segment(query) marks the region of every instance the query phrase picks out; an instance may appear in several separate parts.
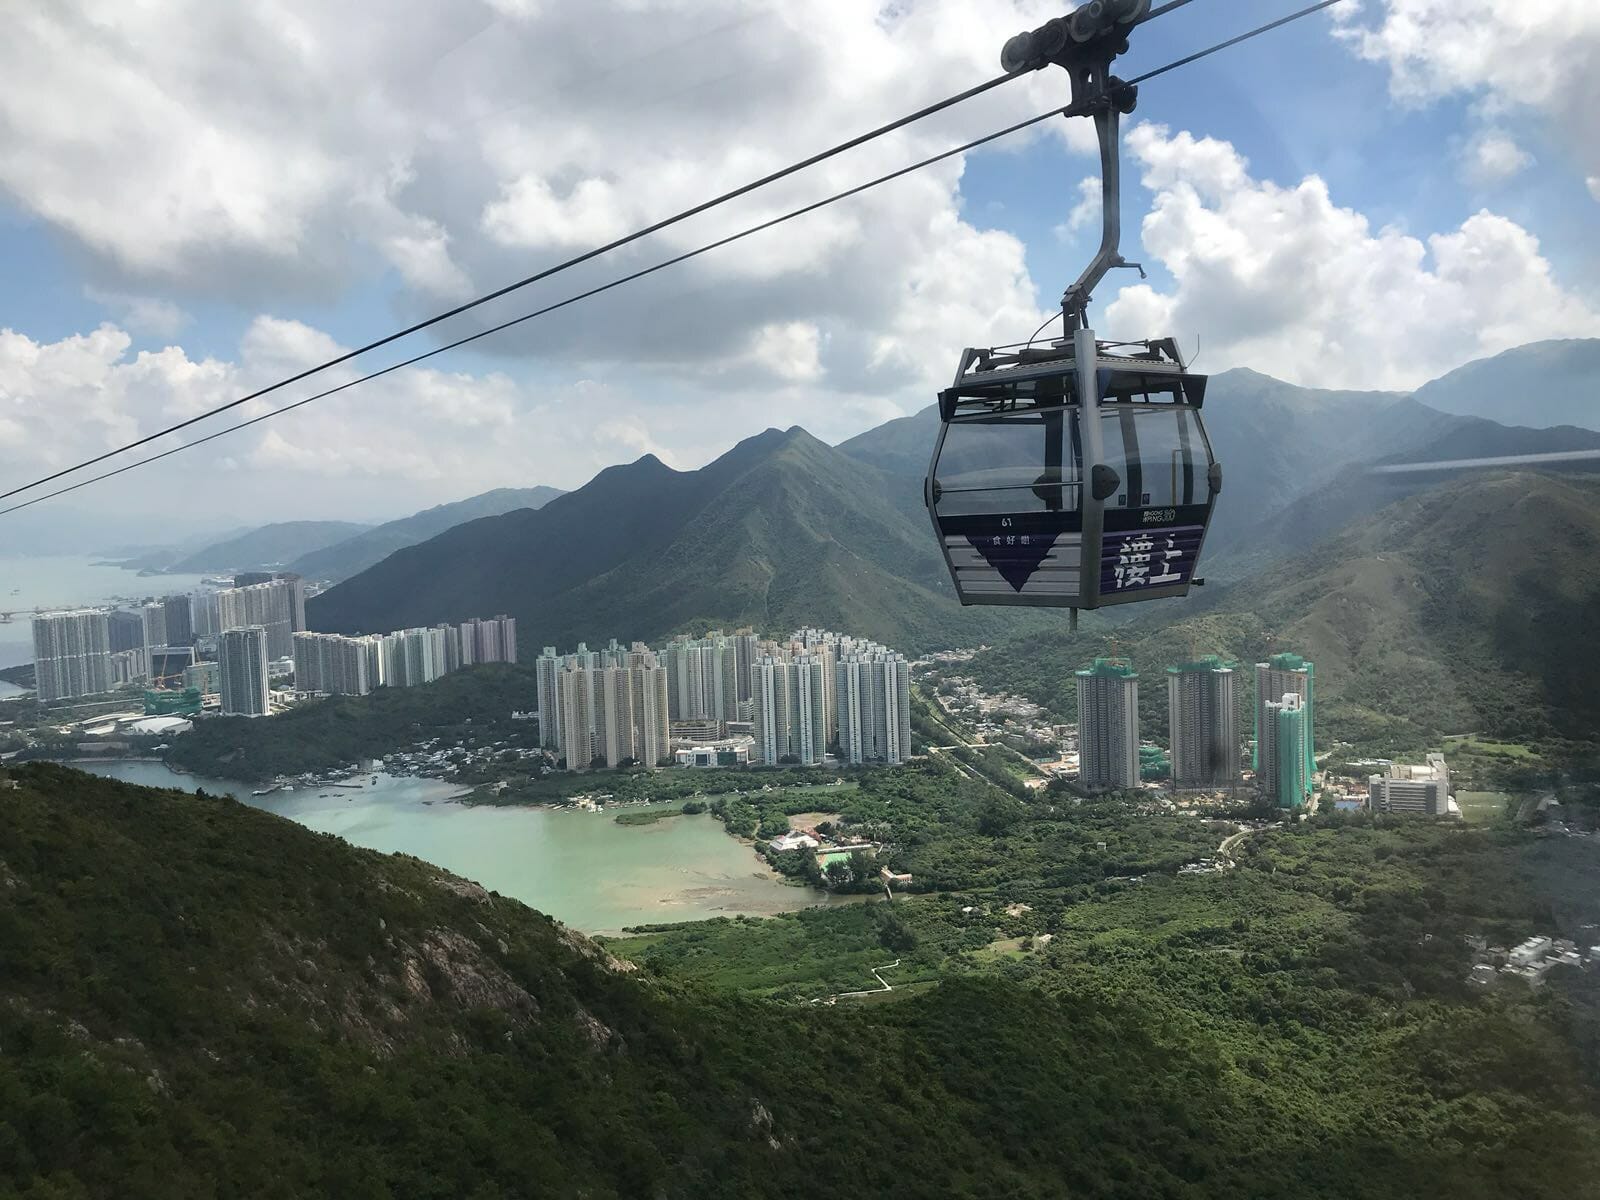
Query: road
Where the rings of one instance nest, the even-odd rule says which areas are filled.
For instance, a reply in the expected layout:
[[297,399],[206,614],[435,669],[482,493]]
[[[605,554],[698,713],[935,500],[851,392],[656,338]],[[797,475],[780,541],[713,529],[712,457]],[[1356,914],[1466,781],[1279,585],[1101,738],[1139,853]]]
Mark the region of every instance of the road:
[[816,998],[810,1001],[814,1004],[831,1004],[842,998],[860,997],[885,993],[893,990],[892,986],[881,976],[881,971],[897,968],[901,960],[897,958],[894,963],[878,967],[870,968],[870,972],[882,987],[878,988],[843,993],[824,998]]
[[1266,828],[1271,828],[1270,823],[1254,827],[1244,827],[1223,840],[1218,847],[1218,856],[1227,859],[1229,866],[1234,866],[1233,851],[1243,839]]

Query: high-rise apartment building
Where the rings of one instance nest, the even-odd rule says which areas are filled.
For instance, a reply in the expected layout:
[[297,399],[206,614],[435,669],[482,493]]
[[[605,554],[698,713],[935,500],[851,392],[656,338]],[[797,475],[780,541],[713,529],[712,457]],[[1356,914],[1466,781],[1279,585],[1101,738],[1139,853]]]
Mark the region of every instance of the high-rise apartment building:
[[560,755],[569,770],[577,770],[589,767],[596,754],[595,743],[593,692],[591,677],[599,673],[573,659],[568,659],[558,677],[558,701],[561,711],[560,721],[561,735]]
[[192,646],[195,639],[191,596],[186,595],[171,595],[163,598],[161,602],[163,607],[166,638],[165,644],[172,646]]
[[559,750],[561,745],[560,726],[559,675],[563,662],[553,646],[546,646],[535,661],[536,700],[539,714],[541,747],[548,750]]
[[370,639],[311,632],[298,632],[293,636],[293,652],[296,690],[333,695],[366,695],[372,690]]
[[221,632],[221,625],[219,592],[213,591],[191,593],[190,599],[190,611],[193,633],[196,639],[207,637],[213,637]]
[[50,701],[108,692],[113,684],[109,622],[106,612],[95,610],[75,610],[37,615],[32,620],[36,690],[39,700]]
[[148,678],[149,668],[145,637],[145,620],[142,610],[119,610],[106,613],[110,649],[112,657],[111,676],[113,685],[141,682]]
[[828,717],[826,703],[832,688],[827,687],[824,658],[801,651],[762,656],[755,664],[752,677],[753,720],[756,758],[767,765],[791,763],[806,765],[821,764],[827,749]]
[[265,629],[255,626],[225,630],[219,637],[219,687],[221,698],[221,710],[224,715],[264,716],[270,713],[268,670],[268,635]]
[[139,610],[142,623],[142,644],[147,654],[155,647],[166,646],[168,642],[166,624],[166,609],[162,602],[153,602],[141,606]]
[[516,619],[503,614],[489,619],[472,619],[460,625],[459,629],[461,665],[497,662],[517,662]]
[[1126,661],[1115,659],[1098,659],[1092,668],[1076,672],[1079,715],[1080,782],[1085,787],[1097,789],[1124,789],[1137,787],[1139,782],[1138,675]]
[[736,687],[737,700],[746,708],[741,713],[741,719],[746,719],[748,715],[747,709],[752,697],[751,685],[752,671],[758,655],[758,637],[751,628],[742,628],[734,634],[735,652]]
[[291,657],[293,633],[305,630],[304,595],[303,581],[297,576],[287,576],[218,592],[219,626],[222,631],[236,628],[261,627],[267,634],[269,659]]
[[840,760],[854,764],[873,762],[900,764],[910,758],[910,665],[900,654],[869,644],[841,652],[833,669],[837,738]]
[[670,729],[670,708],[667,673],[652,654],[642,647],[636,647],[630,667],[630,682],[634,692],[633,701],[634,718],[637,723],[636,755],[643,764],[655,766],[671,759]]
[[144,619],[141,611],[134,611],[119,609],[106,613],[111,652],[115,653],[130,650],[141,650],[145,644]]
[[[1296,654],[1282,653],[1256,665],[1256,746],[1254,762],[1257,790],[1283,807],[1300,807],[1310,795],[1315,768],[1314,747],[1314,665]],[[1280,733],[1284,727],[1297,731],[1297,740],[1291,751],[1301,759],[1285,773]],[[1279,721],[1288,695],[1299,697],[1292,710],[1297,714],[1284,723]],[[1284,790],[1286,779],[1290,781],[1288,792]]]
[[740,636],[728,637],[720,631],[712,631],[702,639],[677,638],[661,649],[659,656],[668,673],[669,699],[672,705],[672,719],[678,721],[701,720],[738,721],[744,717],[741,699],[748,700],[748,679],[744,685],[745,696],[741,698],[740,667]]
[[1237,787],[1241,777],[1238,672],[1215,656],[1211,656],[1167,669],[1172,780],[1176,789],[1216,789]]

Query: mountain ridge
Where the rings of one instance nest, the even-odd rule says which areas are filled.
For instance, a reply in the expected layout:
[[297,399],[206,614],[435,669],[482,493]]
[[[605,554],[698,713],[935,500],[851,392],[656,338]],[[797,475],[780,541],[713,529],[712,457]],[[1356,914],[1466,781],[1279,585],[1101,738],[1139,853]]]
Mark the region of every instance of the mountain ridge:
[[288,568],[310,579],[336,582],[368,568],[398,550],[417,543],[464,522],[523,509],[536,509],[564,492],[541,484],[528,488],[499,488],[459,501],[438,505],[403,518],[366,528],[355,535],[308,552],[297,558]]
[[648,639],[706,624],[757,624],[770,631],[823,620],[909,651],[929,645],[929,630],[980,629],[991,633],[1025,627],[1030,617],[960,610],[921,514],[919,497],[899,481],[840,453],[797,426],[754,434],[699,470],[678,472],[649,456],[602,472],[589,483],[537,510],[470,524],[402,552],[313,600],[307,609],[313,625],[336,632],[374,631],[501,611],[517,616],[524,649],[611,637]]

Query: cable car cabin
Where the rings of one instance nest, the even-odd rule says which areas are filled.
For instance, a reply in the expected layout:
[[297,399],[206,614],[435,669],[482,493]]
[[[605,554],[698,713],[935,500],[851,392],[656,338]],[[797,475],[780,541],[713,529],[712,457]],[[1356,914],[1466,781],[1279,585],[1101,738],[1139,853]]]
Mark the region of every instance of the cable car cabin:
[[1185,595],[1192,584],[1221,477],[1201,420],[1206,378],[1187,372],[1172,339],[1138,343],[1096,343],[1090,330],[1080,330],[1070,342],[1035,348],[965,351],[954,385],[939,396],[942,424],[924,495],[961,603],[1083,608]]

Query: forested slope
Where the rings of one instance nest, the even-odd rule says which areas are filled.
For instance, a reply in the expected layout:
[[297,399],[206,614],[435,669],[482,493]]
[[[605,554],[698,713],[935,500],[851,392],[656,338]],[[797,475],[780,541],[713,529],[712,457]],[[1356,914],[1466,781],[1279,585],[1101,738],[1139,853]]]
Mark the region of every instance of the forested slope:
[[[1167,725],[1163,668],[1210,652],[1249,665],[1276,651],[1295,651],[1317,663],[1319,744],[1333,737],[1411,747],[1443,734],[1485,731],[1516,740],[1557,738],[1593,742],[1600,725],[1600,645],[1582,633],[1600,612],[1600,482],[1589,476],[1559,476],[1526,472],[1466,477],[1397,502],[1251,579],[1184,600],[1154,602],[1117,633],[1117,648],[1141,670],[1145,734],[1163,736]],[[973,674],[995,686],[1018,689],[1070,718],[1076,711],[1073,672],[1112,648],[1109,627],[1090,617],[1076,637],[1062,631],[1003,644],[974,661]]]
[[[1256,869],[1184,893],[1181,881],[1044,912],[1058,939],[1038,962],[961,975],[895,1004],[826,1008],[761,1001],[681,978],[671,958],[634,974],[544,917],[413,859],[365,852],[225,799],[142,789],[39,764],[0,774],[0,1189],[26,1196],[354,1196],[815,1197],[818,1193],[926,1197],[1415,1197],[1577,1196],[1600,1167],[1592,1068],[1565,1031],[1577,1000],[1468,1002],[1457,996],[1462,909],[1487,905],[1512,930],[1539,916],[1538,901],[1513,875],[1518,849],[1484,837],[1448,846],[1398,830],[1294,835]],[[997,849],[1052,816],[1044,807],[987,840]],[[1419,930],[1438,930],[1433,951],[1415,953]]]

